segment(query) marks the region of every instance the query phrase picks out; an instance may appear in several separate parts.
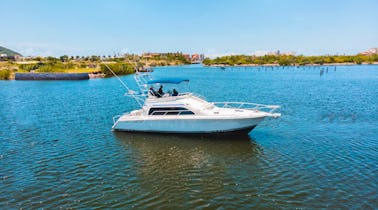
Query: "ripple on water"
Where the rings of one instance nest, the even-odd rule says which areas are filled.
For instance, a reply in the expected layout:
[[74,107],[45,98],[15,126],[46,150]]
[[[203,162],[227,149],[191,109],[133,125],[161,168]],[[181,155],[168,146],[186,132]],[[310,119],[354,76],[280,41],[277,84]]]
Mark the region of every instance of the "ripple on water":
[[[195,66],[181,67],[157,68],[153,76],[160,77],[171,75],[188,77],[192,80],[191,89],[213,101],[236,100],[281,105],[282,118],[275,120],[265,120],[248,137],[219,138],[129,134],[111,132],[112,116],[135,108],[136,104],[123,96],[116,78],[75,82],[8,82],[0,81],[0,209],[78,208],[91,209],[118,208],[158,209],[205,208],[213,209],[296,208],[314,209],[319,208],[350,208],[377,209],[377,168],[378,162],[377,129],[378,115],[376,91],[378,87],[377,66],[361,66],[339,67],[337,72],[331,71],[319,78],[319,68],[234,68],[223,71]],[[121,78],[128,84],[133,84],[132,75]]]

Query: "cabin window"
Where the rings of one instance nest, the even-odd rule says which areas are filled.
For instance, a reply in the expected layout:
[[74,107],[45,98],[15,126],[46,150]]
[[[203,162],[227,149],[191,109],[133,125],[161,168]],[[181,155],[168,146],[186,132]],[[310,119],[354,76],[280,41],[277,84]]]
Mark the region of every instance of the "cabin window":
[[160,107],[158,108],[152,108],[150,109],[148,114],[151,115],[193,115],[195,114],[191,111],[183,107]]

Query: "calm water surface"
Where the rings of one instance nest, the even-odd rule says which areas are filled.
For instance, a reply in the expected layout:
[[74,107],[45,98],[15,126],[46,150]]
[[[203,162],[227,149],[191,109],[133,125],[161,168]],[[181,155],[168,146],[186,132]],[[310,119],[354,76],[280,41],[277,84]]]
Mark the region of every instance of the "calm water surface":
[[[364,66],[332,67],[320,77],[319,68],[228,68],[223,71],[217,68],[207,68],[199,66],[179,67],[163,67],[155,69],[153,77],[172,76],[183,76],[191,79],[190,89],[204,96],[211,101],[245,101],[281,105],[282,118],[275,120],[267,119],[246,137],[222,138],[116,133],[111,131],[112,116],[137,108],[137,104],[129,98],[123,96],[124,90],[115,78],[84,81],[0,81],[0,209],[83,208],[194,209],[250,209],[254,207],[277,208],[351,208],[374,209],[378,207],[378,66]],[[133,76],[123,76],[123,81],[135,88]]]

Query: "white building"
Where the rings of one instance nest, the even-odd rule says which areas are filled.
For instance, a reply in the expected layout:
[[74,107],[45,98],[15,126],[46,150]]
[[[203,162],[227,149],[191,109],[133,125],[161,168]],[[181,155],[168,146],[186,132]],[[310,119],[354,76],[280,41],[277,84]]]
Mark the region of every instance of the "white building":
[[360,53],[360,54],[365,55],[367,55],[378,54],[378,48],[371,48],[366,51]]

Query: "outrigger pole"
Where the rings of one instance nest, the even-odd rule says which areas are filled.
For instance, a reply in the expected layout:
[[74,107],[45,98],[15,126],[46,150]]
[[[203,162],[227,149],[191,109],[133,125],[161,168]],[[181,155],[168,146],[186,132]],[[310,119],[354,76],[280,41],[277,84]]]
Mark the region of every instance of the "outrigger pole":
[[142,105],[138,98],[136,96],[135,98],[134,92],[136,91],[131,90],[118,76],[106,63],[103,63],[112,73],[119,81],[125,88],[127,90],[128,94],[128,96],[131,96],[142,108]]

